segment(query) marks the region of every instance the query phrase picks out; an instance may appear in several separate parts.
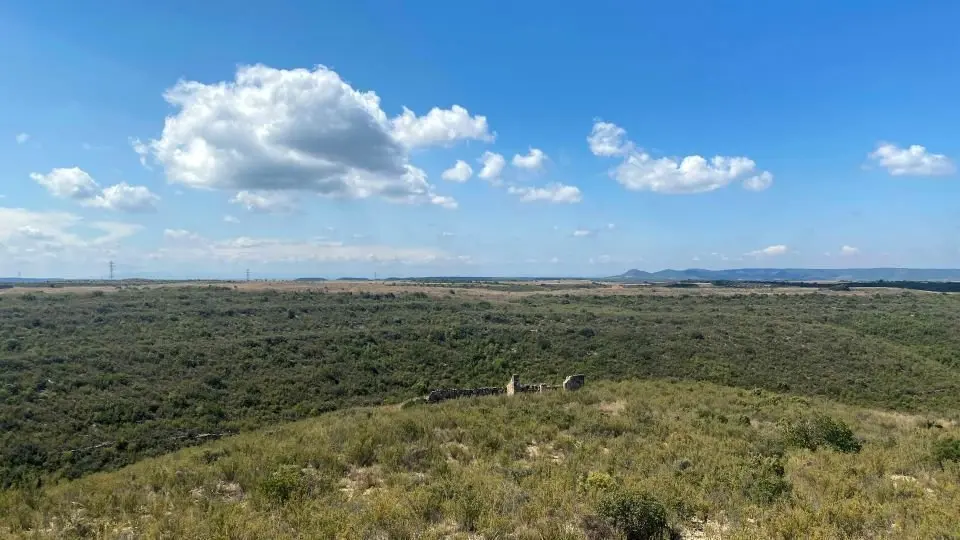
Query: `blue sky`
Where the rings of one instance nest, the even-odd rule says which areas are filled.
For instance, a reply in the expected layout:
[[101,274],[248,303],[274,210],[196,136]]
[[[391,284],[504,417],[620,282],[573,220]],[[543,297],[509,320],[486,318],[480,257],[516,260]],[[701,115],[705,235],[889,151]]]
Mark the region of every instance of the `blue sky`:
[[562,3],[533,1],[438,4],[434,2],[273,2],[268,4],[221,2],[15,1],[0,3],[0,219],[0,275],[98,277],[114,259],[121,275],[240,277],[247,268],[258,276],[423,275],[612,275],[630,268],[829,267],[960,267],[960,187],[955,162],[960,157],[959,44],[954,35],[960,4],[945,2],[689,2],[655,5],[625,2]]

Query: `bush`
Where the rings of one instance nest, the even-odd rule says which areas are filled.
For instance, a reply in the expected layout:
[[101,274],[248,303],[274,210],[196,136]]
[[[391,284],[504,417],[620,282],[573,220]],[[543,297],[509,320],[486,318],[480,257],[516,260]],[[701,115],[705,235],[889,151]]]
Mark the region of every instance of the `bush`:
[[303,490],[304,484],[301,472],[298,467],[287,465],[281,467],[275,471],[266,479],[260,484],[260,489],[264,496],[274,502],[280,503],[285,502],[294,496],[300,494]]
[[939,440],[934,443],[932,451],[932,457],[937,463],[941,465],[945,462],[949,461],[960,462],[960,439],[952,438],[945,438]]
[[741,480],[743,494],[755,502],[762,504],[771,504],[781,497],[789,493],[791,489],[790,483],[784,478],[785,470],[782,461],[776,457],[767,457],[757,455],[750,467],[746,469]]
[[612,477],[607,473],[596,471],[590,471],[583,482],[588,490],[596,492],[605,492],[613,487],[615,483]]
[[650,495],[643,493],[623,491],[617,490],[607,494],[602,498],[598,506],[598,514],[613,528],[620,531],[627,540],[643,540],[664,538],[671,532],[667,522],[665,509],[662,504]]
[[828,446],[838,451],[846,453],[856,453],[861,450],[862,444],[855,436],[852,430],[845,422],[823,415],[818,414],[810,418],[802,419],[788,424],[783,427],[784,442],[790,447],[806,448],[813,451],[822,446]]

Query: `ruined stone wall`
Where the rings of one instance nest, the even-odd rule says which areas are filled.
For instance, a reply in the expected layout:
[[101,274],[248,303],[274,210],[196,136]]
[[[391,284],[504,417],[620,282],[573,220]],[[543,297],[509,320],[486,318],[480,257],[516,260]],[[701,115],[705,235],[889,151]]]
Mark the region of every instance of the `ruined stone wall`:
[[505,388],[501,387],[480,387],[482,388],[464,389],[440,389],[431,391],[426,397],[426,402],[436,402],[463,397],[481,396],[502,394],[506,392]]
[[568,376],[561,385],[552,385],[543,383],[527,384],[520,383],[518,376],[514,374],[504,387],[486,387],[470,389],[439,389],[431,391],[423,400],[433,403],[455,398],[504,394],[511,395],[518,393],[540,392],[563,389],[570,391],[576,390],[582,387],[585,381],[585,376],[581,374]]

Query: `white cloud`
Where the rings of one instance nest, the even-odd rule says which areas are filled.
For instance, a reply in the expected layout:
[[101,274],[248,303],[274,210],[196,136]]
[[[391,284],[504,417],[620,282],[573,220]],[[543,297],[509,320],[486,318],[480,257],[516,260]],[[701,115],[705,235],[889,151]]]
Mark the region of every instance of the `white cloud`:
[[[698,155],[675,158],[669,157],[655,158],[626,139],[626,131],[612,123],[598,121],[594,125],[588,141],[591,150],[595,155],[606,157],[623,156],[623,162],[611,171],[611,176],[628,189],[670,194],[689,194],[713,191],[756,172],[756,163],[750,158],[718,156],[708,159]],[[773,175],[765,170],[746,179],[744,187],[751,190],[766,189],[772,183]]]
[[16,135],[15,139],[18,144],[23,144],[27,142],[30,138],[30,134],[23,132]]
[[138,233],[143,228],[141,225],[121,222],[107,221],[98,221],[90,224],[90,226],[103,232],[104,234],[92,240],[94,245],[112,244]]
[[462,183],[467,181],[473,175],[473,168],[463,160],[457,160],[453,167],[446,170],[440,175],[443,180]]
[[506,164],[505,158],[500,154],[486,151],[478,161],[482,164],[482,168],[478,176],[479,178],[493,182],[497,182]]
[[227,223],[236,224],[240,222],[240,220],[234,216],[230,215],[224,215],[223,217],[223,221]]
[[239,191],[230,201],[231,203],[241,205],[249,211],[267,213],[289,213],[297,210],[297,205],[293,197],[289,194],[285,192],[257,191],[258,192],[246,191]]
[[578,203],[583,199],[578,187],[554,183],[541,188],[512,186],[508,188],[508,193],[519,196],[522,201],[529,202],[542,201],[556,203]]
[[901,148],[894,144],[888,143],[879,143],[875,151],[868,154],[868,158],[880,164],[893,176],[927,176],[948,175],[954,173],[956,168],[951,159],[942,154],[929,153],[925,147],[918,145],[912,145],[907,148]]
[[695,256],[692,257],[692,261],[697,262],[699,262],[701,260],[700,257],[695,255]]
[[556,264],[560,262],[560,260],[558,257],[554,256],[548,261],[552,264]]
[[769,256],[776,256],[781,255],[787,253],[788,249],[786,245],[772,245],[765,248],[749,252],[747,255],[756,257]]
[[455,233],[446,231],[444,231],[440,233],[441,238],[442,237],[452,237],[456,236]]
[[86,200],[95,197],[100,191],[100,187],[89,174],[77,167],[70,168],[55,168],[49,174],[31,173],[29,177],[45,188],[55,197],[78,200]]
[[84,205],[113,210],[128,212],[146,212],[155,210],[160,198],[144,186],[131,186],[125,183],[121,183],[105,188],[99,195],[83,202]]
[[590,134],[587,139],[591,152],[597,156],[607,157],[624,155],[629,149],[629,145],[625,142],[626,132],[624,129],[612,123],[599,121],[595,121]]
[[195,242],[200,241],[203,239],[199,234],[183,229],[164,229],[164,238],[174,241]]
[[443,196],[434,194],[430,196],[430,201],[431,203],[442,207],[448,209],[454,209],[458,208],[458,204],[456,200],[452,197],[448,196]]
[[118,184],[101,189],[99,185],[88,173],[77,167],[70,168],[55,168],[48,174],[31,173],[29,177],[45,188],[55,197],[75,200],[86,206],[129,212],[140,212],[154,210],[160,198],[143,186],[131,186],[125,183]]
[[607,229],[610,230],[614,230],[616,227],[617,226],[613,223],[608,223],[607,225]]
[[753,176],[743,181],[743,187],[751,191],[762,191],[770,187],[773,182],[773,175],[767,171],[763,171],[761,174]]
[[391,122],[380,107],[380,96],[371,91],[361,93],[342,80],[337,73],[321,65],[311,69],[276,69],[262,65],[239,67],[234,79],[210,84],[182,80],[163,94],[168,103],[179,110],[166,119],[161,136],[146,143],[133,142],[141,156],[146,152],[163,167],[169,181],[195,188],[253,192],[306,191],[332,197],[353,198],[380,197],[391,201],[454,206],[449,198],[436,196],[423,171],[409,163],[409,147],[447,143],[464,138],[489,138],[484,117],[470,117],[465,109],[433,110],[421,119],[406,110]]
[[594,235],[594,231],[587,229],[578,229],[573,231],[572,236],[577,237],[586,237]]
[[408,147],[419,147],[439,145],[449,145],[460,140],[470,139],[491,142],[495,139],[495,134],[490,134],[486,117],[478,115],[471,117],[469,112],[464,108],[458,105],[453,105],[451,109],[446,110],[435,107],[424,116],[418,117],[410,110],[404,107],[402,114],[391,120],[393,136]]
[[79,237],[67,231],[83,221],[79,217],[69,213],[59,212],[38,212],[20,208],[8,208],[0,207],[0,242],[7,242],[18,237],[37,239],[54,239],[63,243],[75,244],[80,242]]
[[859,254],[860,250],[854,246],[843,245],[840,250],[841,255],[851,256]]
[[18,208],[0,208],[0,275],[15,269],[43,268],[47,272],[54,272],[62,275],[71,273],[83,265],[98,264],[115,254],[119,242],[141,230],[141,225],[110,221],[96,221],[88,223],[78,216],[63,212],[41,212]]
[[512,159],[512,163],[514,167],[530,170],[538,170],[542,168],[547,159],[546,155],[541,149],[531,148],[527,155],[523,156],[516,153]]

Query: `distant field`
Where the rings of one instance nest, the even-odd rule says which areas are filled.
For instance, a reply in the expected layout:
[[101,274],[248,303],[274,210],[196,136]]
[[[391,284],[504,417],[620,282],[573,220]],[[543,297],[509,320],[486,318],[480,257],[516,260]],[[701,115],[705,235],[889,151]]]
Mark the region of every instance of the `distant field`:
[[[739,295],[747,293],[762,294],[810,294],[822,291],[816,288],[793,286],[766,286],[759,284],[745,284],[740,287],[720,287],[707,283],[690,283],[690,288],[656,284],[622,283],[585,280],[554,280],[459,282],[434,282],[420,280],[358,281],[333,280],[321,281],[296,281],[292,280],[220,282],[202,281],[188,281],[172,283],[154,283],[146,282],[130,284],[119,280],[111,283],[59,283],[52,286],[39,283],[0,289],[0,296],[33,293],[53,294],[68,293],[114,292],[126,289],[140,290],[179,287],[226,287],[239,291],[307,291],[367,293],[401,293],[422,292],[432,295],[445,295],[452,289],[469,296],[492,296],[542,294],[587,295],[591,296],[626,295],[681,295],[696,292],[704,294]],[[851,291],[829,291],[835,294],[885,294],[902,292],[901,288],[858,288],[854,286]],[[824,282],[824,289],[832,284]]]
[[72,477],[114,467],[228,433],[299,418],[342,407],[397,402],[436,387],[500,385],[514,372],[529,380],[555,381],[578,371],[592,379],[667,378],[704,380],[744,388],[764,388],[804,395],[825,396],[856,405],[932,414],[958,410],[960,399],[960,296],[898,291],[821,292],[816,289],[703,289],[613,286],[584,282],[437,285],[390,282],[249,283],[97,289],[7,289],[0,295],[0,486],[33,482],[48,475]]

